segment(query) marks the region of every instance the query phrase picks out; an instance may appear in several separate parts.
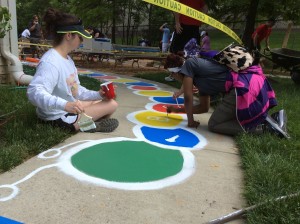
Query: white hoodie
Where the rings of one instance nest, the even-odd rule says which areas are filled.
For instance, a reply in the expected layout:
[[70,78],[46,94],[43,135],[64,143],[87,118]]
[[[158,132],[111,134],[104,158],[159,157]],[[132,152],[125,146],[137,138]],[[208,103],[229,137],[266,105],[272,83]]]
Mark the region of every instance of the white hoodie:
[[89,100],[89,101],[102,99],[98,91],[91,91],[80,85],[77,70],[73,61],[68,55],[67,59],[63,57],[54,49],[51,49],[45,53],[38,64],[36,72],[33,79],[29,85],[27,91],[27,95],[30,102],[37,107],[37,113],[38,117],[44,120],[55,120],[67,113],[64,109],[67,102],[73,102],[77,100],[83,100],[81,101]]

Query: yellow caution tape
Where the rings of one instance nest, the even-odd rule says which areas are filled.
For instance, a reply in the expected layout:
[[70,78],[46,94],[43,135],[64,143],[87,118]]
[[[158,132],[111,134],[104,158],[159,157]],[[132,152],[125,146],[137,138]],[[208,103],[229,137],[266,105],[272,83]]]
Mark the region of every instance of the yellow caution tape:
[[52,46],[50,45],[41,44],[37,44],[26,42],[18,42],[19,45],[29,45],[36,46],[45,47],[52,48]]
[[168,10],[176,12],[200,21],[205,23],[220,30],[228,35],[238,42],[240,44],[242,44],[242,41],[237,34],[228,27],[220,22],[209,16],[205,14],[190,7],[173,0],[142,0],[144,1],[154,5],[160,6],[160,7],[168,9]]

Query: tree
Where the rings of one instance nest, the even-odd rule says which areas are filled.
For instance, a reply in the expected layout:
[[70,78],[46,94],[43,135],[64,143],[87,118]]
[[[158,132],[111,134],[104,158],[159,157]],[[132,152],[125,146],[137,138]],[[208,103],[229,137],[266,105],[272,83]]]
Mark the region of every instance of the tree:
[[254,30],[255,22],[255,18],[257,13],[258,3],[259,5],[259,0],[251,0],[248,12],[246,19],[246,24],[244,32],[242,39],[243,42],[245,46],[247,46],[250,50],[252,43],[252,39],[251,37]]
[[[147,3],[139,0],[87,0],[83,1],[75,0],[56,0],[44,1],[42,5],[39,0],[17,0],[17,19],[19,32],[26,28],[33,15],[37,14],[41,18],[45,11],[49,7],[53,7],[61,9],[65,12],[72,13],[82,18],[86,26],[91,25],[97,27],[104,33],[109,33],[112,29],[112,36],[115,32],[117,27],[121,26],[123,29],[122,35],[123,43],[133,43],[133,37],[138,29],[143,25],[148,25],[145,34],[147,39],[154,40],[159,40],[161,33],[157,31],[159,26],[167,21],[172,29],[174,22],[173,13],[167,10]],[[297,25],[300,21],[300,0],[280,0],[276,1],[264,0],[229,0],[225,1],[221,0],[210,0],[206,2],[209,8],[209,15],[214,18],[226,24],[232,29],[239,29],[243,30],[242,38],[248,46],[249,39],[257,21],[262,21],[267,19],[271,16],[285,20],[291,20]]]

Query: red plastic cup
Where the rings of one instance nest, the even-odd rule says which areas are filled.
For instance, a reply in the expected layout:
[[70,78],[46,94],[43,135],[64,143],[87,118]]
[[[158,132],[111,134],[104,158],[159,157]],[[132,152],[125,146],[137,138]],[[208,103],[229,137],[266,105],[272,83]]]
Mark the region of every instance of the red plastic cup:
[[100,85],[102,90],[105,92],[105,95],[107,99],[114,99],[116,97],[114,87],[113,82],[109,81],[110,82],[106,82]]

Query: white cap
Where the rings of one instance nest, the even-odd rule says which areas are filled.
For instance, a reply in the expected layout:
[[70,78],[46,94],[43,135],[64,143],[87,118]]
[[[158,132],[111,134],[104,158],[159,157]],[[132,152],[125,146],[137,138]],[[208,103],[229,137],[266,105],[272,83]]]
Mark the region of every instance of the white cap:
[[206,31],[202,31],[200,35],[201,36],[205,35],[206,33]]

